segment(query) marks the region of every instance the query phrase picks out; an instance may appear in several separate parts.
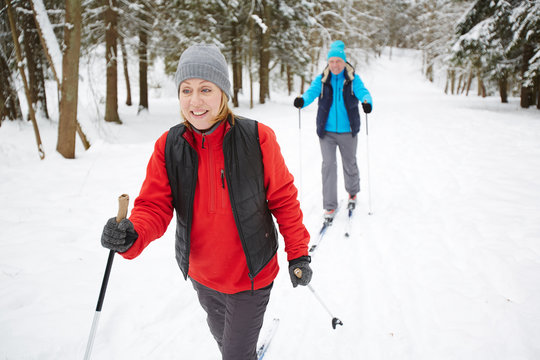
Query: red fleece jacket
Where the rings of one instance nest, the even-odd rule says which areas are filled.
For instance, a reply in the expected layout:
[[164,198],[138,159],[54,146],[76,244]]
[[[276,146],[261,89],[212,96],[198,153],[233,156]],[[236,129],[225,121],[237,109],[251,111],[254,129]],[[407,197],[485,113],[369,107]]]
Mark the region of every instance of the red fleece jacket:
[[[247,264],[232,212],[224,171],[223,138],[230,125],[223,122],[210,134],[191,133],[188,129],[184,136],[197,151],[199,162],[190,241],[190,259],[189,276],[203,285],[224,293],[234,293],[251,289],[252,284],[249,278]],[[308,255],[309,234],[302,222],[303,218],[292,176],[286,166],[274,133],[269,127],[259,123],[259,137],[262,153],[264,169],[264,181],[268,206],[276,220],[284,240],[288,260]],[[132,247],[121,255],[129,259],[137,257],[149,243],[164,234],[173,215],[172,196],[166,169],[164,151],[168,131],[157,140],[147,168],[147,174],[130,216],[139,237]],[[279,269],[276,255],[268,265],[255,277],[253,287],[257,289],[267,286],[274,280]]]

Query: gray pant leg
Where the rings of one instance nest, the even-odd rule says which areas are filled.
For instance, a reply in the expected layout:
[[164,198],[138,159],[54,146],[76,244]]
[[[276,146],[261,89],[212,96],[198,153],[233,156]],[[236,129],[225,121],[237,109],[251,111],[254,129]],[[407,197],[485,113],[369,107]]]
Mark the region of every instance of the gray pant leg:
[[322,157],[322,167],[321,171],[322,175],[323,209],[336,209],[338,205],[337,194],[337,172],[336,149],[337,147],[336,134],[327,132],[323,138],[319,138]]
[[272,284],[267,287],[253,292],[249,291],[242,292],[228,296],[225,329],[223,336],[223,360],[257,360],[256,349],[259,334],[263,324],[264,316],[272,288]]
[[360,190],[360,185],[359,170],[357,164],[357,156],[356,158],[358,140],[358,136],[352,136],[349,132],[344,134],[337,134],[338,140],[338,146],[340,151],[342,162],[345,186],[346,191],[350,194],[357,194]]
[[269,300],[272,284],[262,289],[251,291],[246,291],[234,294],[224,294],[208,288],[192,280],[193,285],[198,294],[199,300],[203,308],[207,313],[207,321],[213,336],[216,340],[222,354],[222,360],[255,360],[257,342],[264,318],[264,314]]
[[223,340],[223,335],[225,324],[226,294],[224,294],[206,287],[190,278],[194,288],[196,290],[200,304],[207,314],[207,323],[212,334],[218,345],[220,352],[222,352],[223,346],[222,342]]

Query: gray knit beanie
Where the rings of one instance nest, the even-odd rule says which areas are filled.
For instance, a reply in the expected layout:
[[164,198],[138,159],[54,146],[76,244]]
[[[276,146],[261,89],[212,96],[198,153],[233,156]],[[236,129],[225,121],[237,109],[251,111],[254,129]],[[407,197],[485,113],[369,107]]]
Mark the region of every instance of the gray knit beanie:
[[178,94],[180,85],[185,79],[196,78],[200,78],[209,81],[213,83],[223,90],[229,99],[231,98],[231,85],[229,79],[228,65],[225,58],[215,45],[203,44],[195,44],[186,49],[182,54],[179,61],[175,77],[176,88]]

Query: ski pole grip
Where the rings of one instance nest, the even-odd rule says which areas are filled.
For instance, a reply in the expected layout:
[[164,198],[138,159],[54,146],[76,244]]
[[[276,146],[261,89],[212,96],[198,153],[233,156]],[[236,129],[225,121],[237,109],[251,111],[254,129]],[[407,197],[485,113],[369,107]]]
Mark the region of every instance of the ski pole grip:
[[302,278],[302,270],[299,268],[295,268],[297,269],[293,269],[295,270],[293,271],[296,277],[298,278]]
[[116,222],[119,223],[128,216],[127,215],[127,214],[129,202],[129,195],[125,194],[123,194],[118,198],[119,206],[118,213],[116,218]]

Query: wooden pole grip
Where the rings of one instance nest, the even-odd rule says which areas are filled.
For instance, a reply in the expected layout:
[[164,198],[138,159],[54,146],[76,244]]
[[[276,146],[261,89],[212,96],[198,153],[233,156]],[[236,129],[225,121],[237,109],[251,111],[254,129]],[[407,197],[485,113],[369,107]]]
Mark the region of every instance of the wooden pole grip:
[[293,272],[294,272],[295,276],[298,278],[302,278],[302,270],[300,268],[296,268]]
[[127,214],[129,202],[129,195],[125,194],[123,194],[118,198],[119,206],[118,213],[116,218],[116,222],[119,223],[128,216],[127,215]]

